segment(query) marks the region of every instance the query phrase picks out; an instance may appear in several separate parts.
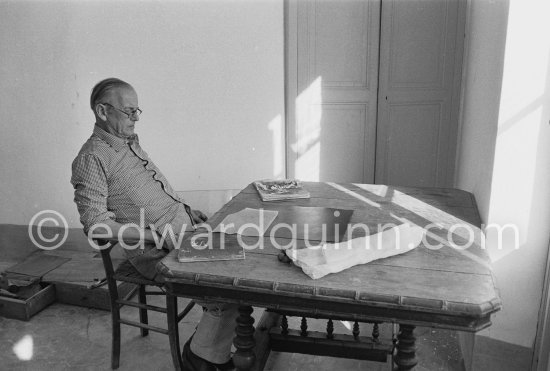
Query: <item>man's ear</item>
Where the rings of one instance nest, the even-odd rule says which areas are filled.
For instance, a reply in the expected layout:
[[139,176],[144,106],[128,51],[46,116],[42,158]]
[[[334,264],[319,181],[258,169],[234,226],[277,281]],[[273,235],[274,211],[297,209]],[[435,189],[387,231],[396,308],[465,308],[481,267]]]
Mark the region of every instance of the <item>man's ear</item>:
[[103,121],[107,121],[107,118],[106,109],[105,105],[100,104],[96,104],[95,108],[95,112],[98,118],[99,118]]

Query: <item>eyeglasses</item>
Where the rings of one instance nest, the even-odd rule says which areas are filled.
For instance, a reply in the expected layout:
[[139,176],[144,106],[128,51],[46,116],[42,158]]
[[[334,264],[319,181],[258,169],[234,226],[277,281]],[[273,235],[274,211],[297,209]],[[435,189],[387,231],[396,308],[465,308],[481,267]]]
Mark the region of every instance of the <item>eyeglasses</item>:
[[107,105],[120,112],[126,115],[130,119],[133,117],[138,117],[142,114],[142,110],[138,108],[129,113],[124,111],[124,110],[119,109],[108,103],[101,103],[99,104]]

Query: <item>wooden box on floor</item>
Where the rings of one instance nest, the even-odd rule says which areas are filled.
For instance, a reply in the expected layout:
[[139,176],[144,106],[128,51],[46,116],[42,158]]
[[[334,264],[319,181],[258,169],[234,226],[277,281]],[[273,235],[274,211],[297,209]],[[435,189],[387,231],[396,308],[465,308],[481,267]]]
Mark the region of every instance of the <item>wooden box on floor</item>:
[[[61,251],[57,250],[49,253],[62,257],[71,258],[67,262],[46,274],[41,279],[56,286],[56,298],[58,302],[66,304],[105,310],[110,310],[110,304],[109,293],[106,282],[102,285],[98,285],[105,277],[105,272],[101,258],[98,252],[85,250],[83,251]],[[134,284],[122,283],[118,287],[120,296],[124,296],[137,287]],[[118,266],[124,259],[114,259],[113,265]]]
[[[51,282],[55,285],[56,297],[58,302],[66,304],[86,307],[105,310],[110,310],[110,301],[108,289],[106,285],[94,288],[90,288],[88,283],[83,282]],[[121,282],[118,285],[119,296],[124,297],[132,291],[137,289],[137,285]]]
[[0,296],[0,316],[8,318],[27,321],[34,315],[55,301],[56,297],[56,291],[54,286],[49,284],[40,284],[41,288],[38,292],[27,299],[19,299],[2,296]]

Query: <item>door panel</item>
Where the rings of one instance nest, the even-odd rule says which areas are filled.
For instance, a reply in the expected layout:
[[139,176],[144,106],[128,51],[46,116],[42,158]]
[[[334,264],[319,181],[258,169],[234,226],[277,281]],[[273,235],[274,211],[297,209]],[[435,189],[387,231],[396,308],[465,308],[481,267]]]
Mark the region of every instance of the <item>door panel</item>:
[[[334,179],[354,179],[357,175],[363,173],[365,133],[365,125],[367,114],[367,109],[365,104],[323,104],[323,117],[321,121],[321,125],[323,129],[321,132],[321,142],[327,148],[332,150],[320,151],[320,161],[323,166],[321,167],[320,178],[325,179],[331,177]],[[338,149],[337,155],[335,155],[333,150]],[[345,163],[343,167],[342,163],[343,159]]]
[[447,35],[446,31],[448,19],[446,15],[449,2],[439,0],[435,1],[397,1],[384,2],[384,12],[387,7],[391,7],[385,14],[388,19],[384,29],[390,33],[386,36],[391,50],[384,50],[390,53],[389,64],[389,77],[388,81],[393,89],[440,89],[444,87],[445,59],[446,55],[445,50]]
[[373,182],[375,157],[376,125],[380,4],[379,0],[367,1],[312,1],[288,1],[287,6],[287,65],[288,153],[288,175],[303,180],[350,182]]
[[367,84],[366,78],[368,35],[368,22],[364,22],[368,15],[368,4],[356,2],[344,4],[326,1],[321,3],[310,3],[308,7],[303,9],[308,22],[309,46],[310,50],[308,68],[311,78],[318,76],[323,76],[324,86],[328,88],[351,88],[355,87],[365,89]]
[[377,144],[376,182],[385,184],[415,186],[452,186],[453,180],[457,129],[464,22],[464,2],[459,0],[384,0],[382,4],[382,20],[380,52],[380,67]]
[[[407,144],[398,148],[398,150],[388,151],[387,156],[387,162],[392,165],[387,170],[387,177],[392,180],[400,179],[405,174],[414,174],[415,181],[419,181],[426,185],[432,185],[436,183],[436,176],[433,170],[437,168],[437,160],[440,116],[443,106],[438,102],[419,104],[415,102],[411,104],[393,104],[389,111],[389,118],[387,127],[389,148],[394,148],[398,145],[405,143]],[[401,125],[404,121],[407,125]]]

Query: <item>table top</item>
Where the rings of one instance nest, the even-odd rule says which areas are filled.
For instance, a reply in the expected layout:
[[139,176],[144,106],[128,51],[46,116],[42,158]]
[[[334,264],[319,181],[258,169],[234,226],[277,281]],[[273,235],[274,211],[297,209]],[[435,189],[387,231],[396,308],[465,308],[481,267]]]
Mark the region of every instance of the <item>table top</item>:
[[[276,258],[279,251],[268,237],[242,237],[249,247],[262,238],[263,249],[247,250],[245,260],[181,263],[177,262],[177,251],[172,251],[157,267],[167,281],[167,287],[181,295],[198,298],[219,299],[283,310],[309,310],[320,316],[338,313],[342,318],[375,320],[434,326],[469,331],[476,331],[490,325],[490,315],[500,309],[501,303],[486,253],[482,246],[484,237],[479,227],[481,223],[474,198],[470,193],[455,189],[396,187],[381,185],[347,184],[304,182],[304,187],[312,194],[309,199],[262,202],[252,184],[246,187],[208,221],[213,228],[229,215],[245,208],[283,210],[289,206],[328,207],[354,210],[349,224],[365,224],[373,234],[380,224],[411,222],[426,229],[427,236],[420,246],[403,254],[361,265],[314,280],[305,275],[299,267],[281,262]],[[352,238],[365,236],[364,228],[354,228]],[[228,243],[237,243],[237,235],[230,235]],[[276,242],[283,246],[289,242],[279,238]],[[304,247],[304,240],[293,241],[300,247]]]

